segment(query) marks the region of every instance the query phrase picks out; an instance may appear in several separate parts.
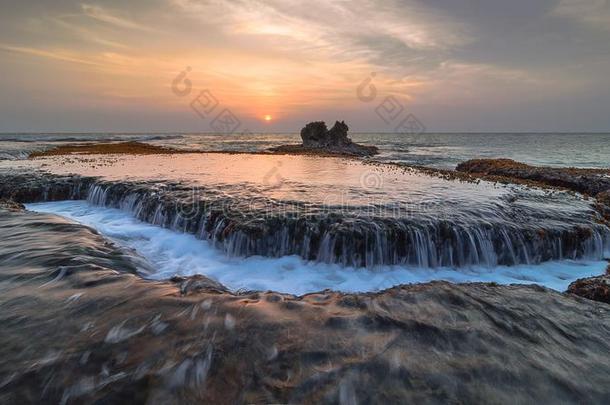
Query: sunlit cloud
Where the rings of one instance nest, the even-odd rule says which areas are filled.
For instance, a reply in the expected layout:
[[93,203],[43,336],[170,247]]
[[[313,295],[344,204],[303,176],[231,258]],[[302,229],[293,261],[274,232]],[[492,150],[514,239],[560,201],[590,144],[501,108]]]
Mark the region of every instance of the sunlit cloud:
[[[173,78],[188,66],[192,67],[189,77],[196,90],[209,89],[241,118],[261,121],[266,114],[274,117],[264,128],[295,129],[306,119],[317,119],[320,115],[354,117],[356,127],[374,128],[374,106],[364,104],[355,96],[355,88],[374,71],[379,95],[393,95],[406,102],[413,113],[436,104],[465,110],[474,104],[502,110],[521,105],[521,98],[553,103],[565,93],[602,93],[610,84],[603,71],[608,65],[609,46],[600,38],[607,16],[607,3],[594,0],[561,1],[539,10],[533,20],[522,23],[532,31],[521,34],[519,27],[505,26],[495,32],[495,6],[487,4],[464,10],[460,4],[411,0],[298,1],[294,0],[137,0],[133,2],[68,0],[52,7],[31,3],[15,6],[14,11],[0,17],[1,48],[7,72],[15,77],[26,68],[34,76],[21,84],[20,95],[36,94],[38,100],[55,98],[54,107],[72,106],[75,100],[62,98],[66,88],[41,96],[42,89],[52,89],[52,82],[42,84],[45,70],[52,68],[58,83],[70,82],[71,92],[87,98],[80,105],[126,106],[130,99],[150,111],[174,112],[182,117],[188,114],[188,104],[169,90]],[[579,30],[579,37],[561,31],[582,24],[593,30]],[[541,18],[553,29],[552,33],[536,29]],[[0,87],[11,88],[10,75],[0,79]],[[582,43],[591,43],[584,59]],[[565,38],[573,39],[575,45],[566,44]],[[468,17],[480,12],[479,20]],[[442,115],[430,114],[429,121]]]
[[96,20],[122,28],[131,29],[143,30],[147,31],[151,28],[137,23],[127,18],[118,16],[108,11],[101,6],[86,4],[82,4],[81,7],[83,12],[86,16]]

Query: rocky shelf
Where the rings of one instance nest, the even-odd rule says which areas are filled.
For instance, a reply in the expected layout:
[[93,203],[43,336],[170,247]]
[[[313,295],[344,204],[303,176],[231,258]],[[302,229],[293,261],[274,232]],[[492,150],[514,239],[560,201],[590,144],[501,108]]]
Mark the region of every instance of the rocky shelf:
[[[230,293],[199,278],[152,283],[137,276],[139,269],[133,257],[109,243],[91,229],[49,215],[0,210],[1,251],[0,260],[0,321],[3,326],[0,336],[0,403],[93,403],[395,403],[399,402],[478,403],[492,399],[499,403],[570,402],[579,403],[606,403],[608,398],[610,306],[534,286],[434,283],[396,287],[379,293],[347,294],[325,291],[300,297],[270,292]],[[22,249],[25,243],[37,249]]]

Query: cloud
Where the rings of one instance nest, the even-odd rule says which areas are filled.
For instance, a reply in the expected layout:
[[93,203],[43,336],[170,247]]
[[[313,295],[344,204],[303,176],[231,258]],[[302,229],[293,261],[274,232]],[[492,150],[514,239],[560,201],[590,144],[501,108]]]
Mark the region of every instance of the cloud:
[[0,50],[11,52],[19,53],[52,59],[66,62],[82,64],[87,65],[99,65],[98,63],[76,56],[68,52],[42,49],[38,49],[29,47],[22,47],[0,44]]
[[98,21],[116,26],[117,27],[129,29],[143,30],[147,31],[151,28],[137,23],[129,19],[122,17],[116,15],[97,5],[82,4],[81,7],[84,14],[89,17]]
[[278,44],[326,57],[378,60],[382,60],[385,49],[392,49],[391,60],[396,60],[396,43],[401,46],[407,59],[413,58],[409,51],[443,51],[469,43],[472,39],[467,26],[436,10],[424,7],[413,1],[387,1],[356,0],[348,2],[334,2],[315,0],[304,2],[293,0],[274,1],[244,0],[233,1],[223,0],[204,2],[193,0],[171,0],[174,6],[191,16],[197,16],[206,23],[215,22],[227,35],[255,36]]
[[598,29],[606,30],[610,30],[610,1],[606,0],[561,0],[552,13],[557,16],[571,18],[579,22]]

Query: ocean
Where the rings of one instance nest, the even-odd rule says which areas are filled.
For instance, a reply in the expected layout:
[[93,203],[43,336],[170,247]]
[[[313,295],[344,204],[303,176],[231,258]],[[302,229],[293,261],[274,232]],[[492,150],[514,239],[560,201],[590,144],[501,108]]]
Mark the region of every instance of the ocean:
[[[381,153],[373,159],[388,162],[399,162],[448,169],[453,169],[460,162],[474,158],[509,158],[534,165],[567,166],[597,168],[610,166],[610,133],[426,133],[419,135],[388,133],[352,133],[351,138],[356,142],[379,147]],[[269,133],[235,134],[183,133],[68,133],[34,134],[6,133],[0,135],[0,159],[25,159],[31,151],[43,150],[61,144],[75,142],[95,142],[138,141],[177,148],[211,151],[240,151],[251,152],[262,151],[274,146],[300,142],[300,136],[296,133],[273,134]]]

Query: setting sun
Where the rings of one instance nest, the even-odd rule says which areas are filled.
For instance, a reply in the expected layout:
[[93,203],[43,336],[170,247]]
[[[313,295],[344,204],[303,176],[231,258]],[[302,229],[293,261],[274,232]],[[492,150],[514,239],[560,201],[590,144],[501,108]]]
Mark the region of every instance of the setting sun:
[[265,121],[270,122],[272,120],[272,116],[270,115],[265,115],[264,118]]

